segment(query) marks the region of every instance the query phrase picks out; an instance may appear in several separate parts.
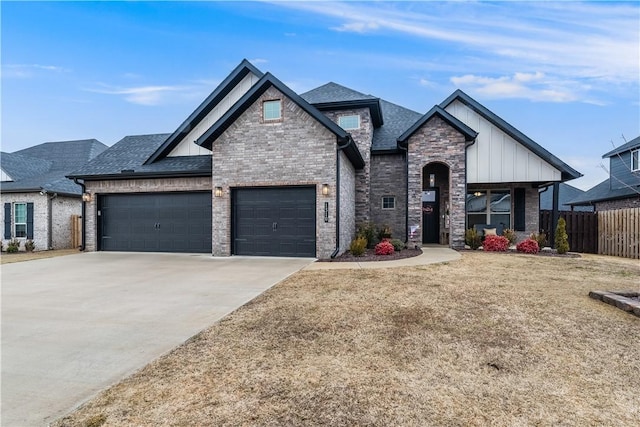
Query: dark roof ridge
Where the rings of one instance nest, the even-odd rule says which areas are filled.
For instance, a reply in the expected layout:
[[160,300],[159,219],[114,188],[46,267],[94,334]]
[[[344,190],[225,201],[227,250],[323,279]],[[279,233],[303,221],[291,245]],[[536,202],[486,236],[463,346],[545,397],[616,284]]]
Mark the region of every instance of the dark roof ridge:
[[466,141],[469,142],[474,141],[478,134],[477,132],[449,113],[441,107],[437,105],[435,105],[407,130],[397,138],[398,143],[404,145],[415,132],[434,116],[439,116],[464,136]]
[[602,158],[611,157],[618,154],[635,149],[636,148],[640,147],[640,136],[635,138],[618,147],[617,147],[603,155]]

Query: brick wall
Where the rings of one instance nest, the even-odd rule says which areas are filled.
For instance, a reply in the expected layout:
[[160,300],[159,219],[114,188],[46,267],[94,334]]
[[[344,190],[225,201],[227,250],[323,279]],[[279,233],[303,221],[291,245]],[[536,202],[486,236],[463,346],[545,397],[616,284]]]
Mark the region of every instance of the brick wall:
[[71,236],[71,215],[81,215],[81,210],[82,203],[80,197],[75,198],[65,197],[57,197],[52,200],[51,206],[52,210],[51,223],[52,228],[51,233],[51,245],[53,249],[67,249],[72,247]]
[[356,230],[356,207],[354,201],[356,197],[356,176],[354,167],[342,151],[340,154],[340,233],[339,255],[348,250],[351,242],[355,236]]
[[212,185],[211,178],[207,177],[200,177],[196,178],[173,178],[151,179],[135,179],[92,181],[86,181],[86,190],[93,195],[92,201],[87,203],[85,225],[86,235],[85,250],[89,251],[93,251],[97,250],[96,240],[98,235],[97,228],[97,195],[104,194],[133,193],[166,192],[201,191],[212,191]]
[[[317,226],[316,257],[328,258],[335,249],[336,197],[336,136],[272,86],[233,123],[213,144],[213,158],[212,175],[213,185],[223,187],[224,196],[213,200],[213,254],[217,256],[231,255],[230,188],[239,187],[307,185],[316,185]],[[283,120],[263,123],[261,106],[264,100],[282,99],[283,103]],[[324,201],[330,202],[329,222],[324,222]],[[326,182],[330,187],[330,196],[322,196],[321,186]],[[342,200],[341,209],[347,212],[347,200]]]
[[[6,250],[7,244],[11,239],[4,239],[4,203],[12,203],[12,238],[14,230],[14,216],[13,203],[34,203],[34,236],[33,240],[35,244],[35,250],[44,250],[48,249],[48,218],[49,212],[48,208],[47,197],[39,194],[37,191],[33,193],[3,193],[1,198],[2,234],[2,238],[3,250]],[[19,250],[24,250],[24,243],[27,237],[18,239],[22,242]]]
[[[377,225],[387,225],[391,227],[392,234],[393,238],[398,238],[404,241],[406,237],[406,175],[404,154],[386,154],[384,155],[373,155],[371,158],[371,188],[370,192],[371,202],[371,221]],[[382,209],[382,196],[395,196],[396,205],[394,209]]]
[[600,202],[595,202],[595,210],[598,211],[616,210],[620,209],[633,208],[640,207],[640,195],[636,196],[625,199],[606,201]]
[[421,245],[422,239],[422,208],[421,195],[423,188],[423,169],[425,165],[434,162],[439,162],[449,167],[449,179],[448,186],[450,193],[449,199],[450,213],[450,246],[454,248],[464,248],[466,183],[465,178],[465,168],[466,148],[464,136],[445,122],[439,117],[435,116],[414,133],[409,140],[408,154],[409,158],[408,171],[408,201],[409,221],[408,226],[419,225],[421,231],[408,243]]

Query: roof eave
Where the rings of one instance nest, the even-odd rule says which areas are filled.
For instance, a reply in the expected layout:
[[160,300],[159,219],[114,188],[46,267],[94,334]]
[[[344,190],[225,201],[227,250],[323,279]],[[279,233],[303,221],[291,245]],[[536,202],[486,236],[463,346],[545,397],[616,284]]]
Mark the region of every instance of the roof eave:
[[96,175],[70,175],[65,177],[72,179],[82,179],[86,181],[117,180],[126,179],[149,178],[159,178],[182,177],[208,177],[212,176],[212,171],[196,170],[198,171],[165,171],[143,172],[129,172],[115,173]]
[[316,103],[310,104],[321,111],[331,111],[352,109],[361,108],[368,108],[370,111],[372,122],[375,128],[382,126],[384,122],[379,98],[372,98],[369,99],[328,102]]

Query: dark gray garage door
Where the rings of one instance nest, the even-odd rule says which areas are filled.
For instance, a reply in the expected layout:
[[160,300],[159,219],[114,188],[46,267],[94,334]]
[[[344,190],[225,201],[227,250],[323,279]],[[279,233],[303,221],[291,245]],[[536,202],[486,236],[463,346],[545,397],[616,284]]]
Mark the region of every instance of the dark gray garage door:
[[233,193],[233,252],[238,255],[316,257],[316,196],[314,187],[275,187],[267,188],[235,189]]
[[105,195],[99,198],[99,249],[106,251],[176,252],[211,253],[212,245],[212,225],[211,192],[206,192],[181,193],[131,194]]

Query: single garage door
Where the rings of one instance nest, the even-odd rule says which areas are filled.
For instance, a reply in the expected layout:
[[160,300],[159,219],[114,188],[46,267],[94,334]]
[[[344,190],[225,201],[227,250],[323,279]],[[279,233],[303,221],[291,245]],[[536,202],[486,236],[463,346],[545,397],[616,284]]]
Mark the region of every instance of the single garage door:
[[309,257],[316,257],[316,198],[315,187],[273,187],[271,188],[247,188],[233,190],[232,198],[233,208],[233,253],[239,255]]
[[99,216],[99,250],[110,251],[212,253],[212,208],[210,192],[128,194],[104,195],[99,198],[98,212]]

